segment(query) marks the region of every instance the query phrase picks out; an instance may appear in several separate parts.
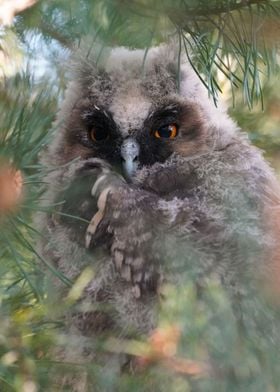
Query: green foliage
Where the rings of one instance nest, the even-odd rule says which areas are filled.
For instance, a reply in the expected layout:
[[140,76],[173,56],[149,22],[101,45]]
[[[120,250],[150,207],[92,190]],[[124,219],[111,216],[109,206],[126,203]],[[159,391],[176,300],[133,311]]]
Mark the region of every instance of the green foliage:
[[279,337],[277,331],[277,321],[280,315],[263,298],[260,293],[252,291],[242,302],[242,318],[238,319],[232,307],[231,302],[221,286],[211,276],[203,290],[198,295],[197,288],[188,280],[182,289],[172,289],[168,296],[167,304],[164,308],[163,320],[180,320],[182,333],[180,350],[181,356],[188,356],[202,361],[208,358],[213,367],[213,372],[217,376],[190,381],[195,391],[261,391],[273,389],[277,390],[279,384],[278,359]]
[[279,121],[280,120],[279,113],[279,103],[280,99],[279,82],[279,76],[277,74],[268,81],[264,86],[263,92],[265,99],[263,111],[259,105],[248,111],[244,105],[242,99],[238,98],[235,108],[231,108],[230,114],[238,120],[238,122],[243,129],[249,133],[249,136],[252,142],[260,148],[264,150],[266,156],[272,160],[274,166],[279,170],[279,166],[277,157],[280,146]]
[[[266,75],[277,69],[276,50],[279,39],[275,33],[279,24],[279,1],[206,1],[180,0],[172,1],[68,0],[41,1],[16,17],[14,26],[1,28],[0,43],[0,109],[1,113],[0,134],[0,163],[7,162],[22,172],[24,183],[24,196],[15,210],[0,217],[0,391],[46,391],[55,374],[71,376],[85,372],[93,379],[96,390],[105,391],[249,391],[279,391],[279,310],[266,301],[259,292],[251,291],[243,303],[245,318],[237,320],[230,299],[213,277],[209,277],[202,292],[194,285],[190,274],[186,274],[182,288],[167,287],[168,298],[161,312],[159,327],[164,330],[175,325],[180,329],[176,355],[179,360],[191,359],[212,365],[212,374],[201,377],[189,377],[183,372],[177,372],[162,358],[135,375],[124,374],[119,378],[113,368],[108,374],[103,374],[96,364],[53,363],[50,356],[55,347],[69,344],[63,335],[61,318],[55,318],[46,305],[45,300],[50,293],[44,283],[45,270],[50,270],[69,287],[71,297],[74,286],[37,254],[35,243],[40,235],[34,227],[34,214],[41,209],[39,201],[44,187],[44,174],[37,158],[51,137],[51,124],[64,88],[66,77],[61,57],[67,60],[71,47],[85,36],[89,36],[93,46],[97,40],[107,45],[123,45],[148,49],[171,38],[178,42],[181,55],[186,49],[189,59],[213,98],[217,99],[217,91],[224,90],[227,99],[236,105],[232,112],[244,129],[249,131],[251,139],[271,156],[275,156],[280,146],[279,130],[279,93],[277,84],[279,73],[270,83],[266,82]],[[150,343],[141,341],[117,342],[117,349],[122,352],[141,356]],[[101,351],[116,352],[116,345],[106,338],[95,343]],[[63,299],[58,309],[62,312],[77,304]],[[244,101],[251,107],[254,101],[260,104],[249,113]],[[260,112],[263,100],[266,112]]]
[[39,207],[40,190],[43,179],[39,173],[38,154],[47,142],[50,135],[49,131],[55,106],[55,100],[48,93],[46,86],[37,86],[29,75],[16,75],[13,79],[2,80],[0,87],[1,102],[0,149],[1,164],[3,168],[8,163],[22,172],[24,179],[24,199],[19,207],[9,214],[0,216],[0,273],[1,277],[0,294],[0,310],[1,314],[0,329],[1,333],[0,342],[0,391],[22,391],[33,383],[38,371],[36,361],[38,353],[43,352],[50,339],[45,333],[43,324],[44,320],[41,301],[45,294],[42,283],[42,268],[38,263],[34,250],[34,244],[38,234],[32,226],[32,215]]
[[17,22],[17,30],[23,38],[26,29],[38,29],[45,38],[57,41],[63,46],[72,47],[73,38],[79,40],[82,36],[87,35],[92,37],[92,44],[98,39],[108,45],[122,45],[149,49],[153,45],[164,41],[172,36],[179,42],[181,50],[185,50],[192,65],[201,77],[202,81],[215,101],[219,90],[218,72],[222,72],[230,82],[233,96],[237,87],[242,88],[243,95],[246,102],[251,108],[255,99],[263,101],[262,85],[263,81],[263,73],[269,74],[276,64],[275,57],[279,41],[276,31],[279,27],[279,20],[280,2],[271,0],[251,0],[244,2],[231,0],[209,1],[175,0],[155,1],[151,2],[146,0],[139,1],[101,0],[90,1],[86,0],[64,2],[60,0],[48,2],[42,1],[36,6],[25,13]]

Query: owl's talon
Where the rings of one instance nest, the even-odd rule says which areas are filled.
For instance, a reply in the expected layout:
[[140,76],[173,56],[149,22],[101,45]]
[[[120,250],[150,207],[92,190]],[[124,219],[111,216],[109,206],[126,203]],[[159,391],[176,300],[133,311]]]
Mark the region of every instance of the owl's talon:
[[102,220],[104,216],[104,212],[99,210],[93,217],[87,229],[86,236],[86,247],[88,248],[90,244],[90,240],[87,238],[91,237],[89,238],[91,239],[94,234],[96,233],[98,226]]
[[85,246],[87,250],[89,248],[92,236],[88,231],[86,234]]
[[124,180],[122,176],[117,173],[111,172],[107,167],[103,168],[101,173],[100,175],[95,182],[92,188],[91,192],[92,196],[96,197],[100,197],[101,193],[106,189],[109,188],[114,189],[115,187],[119,187],[120,183],[123,187],[124,183]]
[[96,196],[98,188],[102,182],[106,179],[107,175],[105,174],[102,175],[97,179],[92,188],[91,192],[92,196]]
[[[104,218],[104,214],[107,198],[108,195],[111,190],[111,187],[106,187],[101,193],[99,197],[97,202],[98,210],[91,220],[87,229],[86,236],[86,248],[89,248],[92,236],[96,233],[97,230],[99,225],[103,219]],[[102,175],[101,180],[103,176]]]

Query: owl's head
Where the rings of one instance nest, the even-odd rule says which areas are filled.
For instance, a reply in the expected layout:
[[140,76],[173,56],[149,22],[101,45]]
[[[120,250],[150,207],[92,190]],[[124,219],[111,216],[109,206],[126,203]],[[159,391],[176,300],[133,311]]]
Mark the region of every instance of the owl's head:
[[223,110],[215,106],[201,82],[192,69],[186,58],[182,56],[180,64],[178,62],[178,51],[170,46],[161,46],[151,49],[146,53],[141,50],[129,50],[124,48],[106,49],[92,55],[88,55],[74,67],[74,77],[66,92],[66,96],[59,113],[57,121],[57,136],[51,149],[61,164],[78,157],[83,158],[96,157],[106,160],[113,166],[123,170],[129,178],[140,168],[153,165],[157,162],[163,163],[175,154],[185,157],[192,157],[203,154],[212,149],[222,148],[229,143],[235,131],[236,127]]

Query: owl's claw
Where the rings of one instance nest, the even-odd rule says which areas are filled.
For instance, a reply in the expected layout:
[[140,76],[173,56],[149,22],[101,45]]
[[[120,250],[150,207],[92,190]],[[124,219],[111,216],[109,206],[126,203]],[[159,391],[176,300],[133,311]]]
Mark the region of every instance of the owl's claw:
[[123,178],[119,175],[116,173],[109,172],[106,167],[102,172],[102,173],[95,182],[92,188],[91,193],[93,197],[98,197],[100,199],[102,191],[103,192],[108,188],[114,189],[115,188],[119,187],[120,185],[123,186],[125,182]]
[[92,186],[91,195],[94,196],[98,195],[98,189],[99,187],[102,183],[107,178],[106,174],[104,174],[100,176],[96,181],[93,187]]
[[[97,213],[95,214],[91,220],[86,232],[86,240],[85,244],[86,248],[89,248],[91,241],[92,238],[96,232],[99,225],[102,220],[103,220],[107,198],[109,193],[112,189],[111,187],[106,187],[101,193],[98,199],[97,205],[98,209]],[[103,175],[101,178],[102,179]]]
[[91,240],[95,233],[100,222],[102,221],[103,217],[103,213],[100,211],[98,211],[94,216],[91,221],[87,229],[86,236],[86,242],[85,244],[86,248],[89,248],[91,241]]
[[93,164],[93,169],[100,168],[101,172],[94,184],[91,190],[91,195],[97,198],[97,206],[98,210],[91,220],[86,233],[86,240],[85,242],[86,248],[89,248],[92,238],[95,234],[97,230],[99,225],[103,219],[105,214],[105,209],[107,201],[108,194],[113,192],[119,187],[124,185],[124,180],[119,174],[112,172],[108,166],[101,167],[99,160],[94,160],[87,163],[89,170]]
[[[92,238],[95,235],[100,224],[104,219],[106,203],[107,203],[108,194],[113,192],[116,188],[124,185],[124,180],[121,176],[116,173],[112,172],[109,167],[106,166],[101,168],[101,172],[99,176],[95,182],[91,190],[91,195],[97,198],[97,204],[98,210],[91,220],[86,232],[85,245],[89,249]],[[101,163],[97,160],[96,162],[95,160],[87,163],[89,170],[91,167],[92,164],[94,169]]]

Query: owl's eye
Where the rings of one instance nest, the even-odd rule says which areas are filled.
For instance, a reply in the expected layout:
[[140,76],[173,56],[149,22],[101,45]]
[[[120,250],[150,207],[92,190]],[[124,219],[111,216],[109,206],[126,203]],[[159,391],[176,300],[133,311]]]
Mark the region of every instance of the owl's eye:
[[178,128],[176,124],[168,124],[170,125],[166,125],[159,128],[153,133],[156,138],[166,138],[172,139],[176,137],[178,133]]
[[109,132],[106,128],[98,129],[93,128],[90,132],[90,137],[94,142],[98,142],[106,140],[109,136]]

